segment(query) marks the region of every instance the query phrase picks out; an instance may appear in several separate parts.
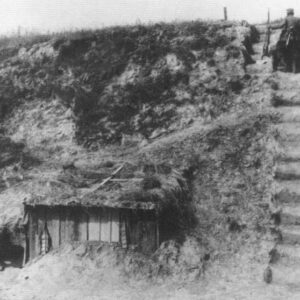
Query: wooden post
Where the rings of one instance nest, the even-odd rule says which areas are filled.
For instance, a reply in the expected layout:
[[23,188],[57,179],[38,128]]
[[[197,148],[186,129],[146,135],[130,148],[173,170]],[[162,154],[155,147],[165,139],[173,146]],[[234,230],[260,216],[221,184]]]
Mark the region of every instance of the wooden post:
[[158,212],[157,211],[155,212],[156,216],[155,218],[156,224],[156,244],[157,250],[160,246],[160,220]]
[[224,7],[224,20],[227,21],[228,19],[227,11],[227,7]]
[[101,234],[100,232],[101,241],[106,242],[110,242],[110,235],[111,225],[110,212],[109,208],[105,208],[102,210],[101,219]]
[[109,216],[110,224],[109,235],[110,233],[109,237],[109,241],[111,244],[112,240],[112,216],[113,212],[111,211],[114,209],[109,209]]
[[22,266],[23,268],[29,259],[29,240],[28,236],[29,218],[29,213],[27,208],[25,204],[24,205],[24,210],[23,225],[24,235],[23,248],[24,246],[23,259]]
[[39,254],[37,250],[39,241],[38,240],[38,223],[37,225],[38,220],[36,212],[34,209],[31,209],[29,215],[29,232],[28,230],[29,238],[29,260],[31,260],[33,259]]

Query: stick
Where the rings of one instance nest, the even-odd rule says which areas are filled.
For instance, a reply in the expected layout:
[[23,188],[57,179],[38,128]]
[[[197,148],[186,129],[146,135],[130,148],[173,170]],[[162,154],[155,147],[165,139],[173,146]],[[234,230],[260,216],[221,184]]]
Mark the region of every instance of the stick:
[[270,9],[268,9],[268,13],[267,28],[268,26],[266,36],[263,48],[263,51],[261,59],[263,59],[265,55],[266,56],[269,56],[270,52],[269,54],[270,37],[271,36],[270,19]]
[[112,179],[123,169],[124,165],[123,163],[119,168],[112,173],[111,176],[105,179],[98,185],[93,189],[93,192],[97,190],[108,182]]

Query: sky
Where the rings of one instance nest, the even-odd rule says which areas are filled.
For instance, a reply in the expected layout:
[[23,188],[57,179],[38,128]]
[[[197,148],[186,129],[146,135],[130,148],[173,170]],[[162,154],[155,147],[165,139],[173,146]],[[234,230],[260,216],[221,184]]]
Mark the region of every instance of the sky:
[[223,18],[223,7],[227,7],[229,20],[240,20],[244,19],[252,23],[265,21],[267,18],[267,11],[269,7],[271,11],[271,19],[276,19],[285,15],[285,10],[290,7],[294,7],[296,14],[300,15],[300,0],[202,0],[0,0],[0,34],[7,33],[16,32],[19,26],[21,30],[37,31],[42,32],[86,28],[100,28],[105,26],[153,22],[164,21],[206,19],[219,19]]

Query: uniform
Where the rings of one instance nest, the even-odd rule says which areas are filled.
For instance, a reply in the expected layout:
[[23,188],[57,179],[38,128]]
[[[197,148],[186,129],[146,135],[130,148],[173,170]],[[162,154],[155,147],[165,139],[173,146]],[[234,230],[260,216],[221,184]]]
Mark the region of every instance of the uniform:
[[283,57],[286,65],[286,70],[289,72],[293,71],[296,72],[296,66],[295,64],[298,58],[298,53],[300,53],[300,18],[294,16],[294,12],[293,9],[287,9],[287,16],[284,21],[277,25],[269,26],[273,29],[282,29],[281,34],[276,46],[276,52],[275,50],[272,57],[273,59],[273,70],[276,71],[278,67],[280,61]]
[[272,29],[282,29],[281,39],[282,38],[287,38],[287,34],[289,30],[289,29],[294,28],[297,30],[298,26],[299,28],[300,18],[296,17],[292,15],[288,15],[283,22],[279,23],[281,24],[271,26]]

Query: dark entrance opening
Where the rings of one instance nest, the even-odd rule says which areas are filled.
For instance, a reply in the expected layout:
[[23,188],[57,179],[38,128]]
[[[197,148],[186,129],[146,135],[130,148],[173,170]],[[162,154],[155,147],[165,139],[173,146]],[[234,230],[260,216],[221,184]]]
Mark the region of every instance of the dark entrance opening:
[[[6,228],[4,228],[1,233],[0,236],[0,270],[3,270],[2,271],[6,268],[12,267],[13,268],[21,268],[23,267],[24,255],[24,247],[19,244],[23,244],[21,243],[15,243],[14,235],[15,234],[11,232]],[[18,232],[14,233],[16,234],[18,235]]]

